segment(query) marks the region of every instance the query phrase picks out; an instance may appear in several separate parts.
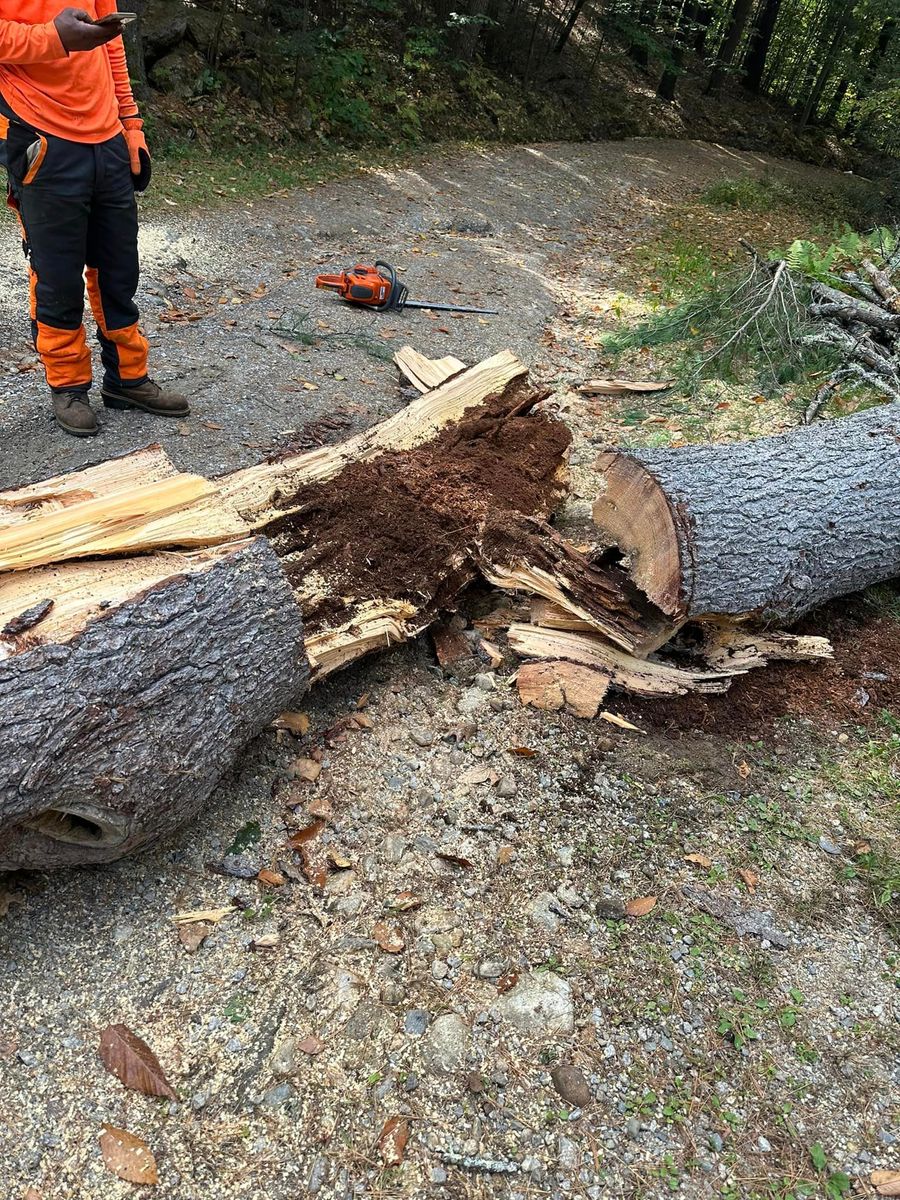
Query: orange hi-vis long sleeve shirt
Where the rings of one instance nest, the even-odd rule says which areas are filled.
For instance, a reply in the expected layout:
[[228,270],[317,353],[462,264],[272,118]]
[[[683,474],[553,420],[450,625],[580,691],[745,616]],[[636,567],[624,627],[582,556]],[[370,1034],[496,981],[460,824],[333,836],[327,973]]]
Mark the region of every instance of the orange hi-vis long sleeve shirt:
[[[53,22],[67,0],[0,0],[0,94],[8,107],[25,123],[44,133],[76,142],[94,144],[109,140],[122,130],[122,120],[139,115],[130,84],[123,42],[121,36],[93,51],[66,53]],[[94,19],[116,11],[115,0],[79,0],[79,5]]]

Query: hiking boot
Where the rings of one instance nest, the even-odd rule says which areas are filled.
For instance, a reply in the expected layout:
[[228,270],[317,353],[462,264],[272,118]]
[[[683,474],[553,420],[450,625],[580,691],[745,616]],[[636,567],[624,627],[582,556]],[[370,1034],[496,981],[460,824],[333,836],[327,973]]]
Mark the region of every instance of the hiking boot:
[[56,421],[62,429],[71,435],[80,437],[95,436],[99,431],[99,425],[96,416],[89,403],[87,393],[79,391],[67,391],[52,393],[53,410]]
[[104,405],[109,408],[122,410],[136,408],[151,414],[166,417],[186,417],[190,411],[187,399],[178,393],[166,391],[151,379],[142,384],[128,387],[104,384],[101,391]]

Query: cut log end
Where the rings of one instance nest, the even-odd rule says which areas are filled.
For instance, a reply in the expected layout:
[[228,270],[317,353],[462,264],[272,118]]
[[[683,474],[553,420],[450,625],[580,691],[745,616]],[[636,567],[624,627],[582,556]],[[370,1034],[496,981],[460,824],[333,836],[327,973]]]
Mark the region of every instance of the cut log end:
[[607,546],[616,548],[627,560],[629,575],[634,583],[657,608],[677,622],[684,614],[683,579],[675,514],[666,493],[651,473],[640,463],[626,454],[610,451],[600,455],[597,466],[603,476],[603,491],[593,505],[593,518]]

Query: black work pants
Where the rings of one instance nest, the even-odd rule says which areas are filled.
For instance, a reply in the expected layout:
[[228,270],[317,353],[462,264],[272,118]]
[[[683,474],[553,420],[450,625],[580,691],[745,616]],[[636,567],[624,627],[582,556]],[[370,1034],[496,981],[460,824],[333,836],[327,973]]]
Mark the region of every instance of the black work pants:
[[106,382],[116,386],[139,385],[147,380],[147,343],[138,326],[138,311],[134,301],[139,279],[137,208],[126,142],[121,134],[101,144],[83,144],[45,135],[11,118],[0,119],[0,135],[5,134],[5,158],[10,186],[10,203],[19,213],[31,275],[31,314],[33,337],[51,387],[57,391],[88,390],[92,382],[91,356],[83,324],[85,281],[97,327]]

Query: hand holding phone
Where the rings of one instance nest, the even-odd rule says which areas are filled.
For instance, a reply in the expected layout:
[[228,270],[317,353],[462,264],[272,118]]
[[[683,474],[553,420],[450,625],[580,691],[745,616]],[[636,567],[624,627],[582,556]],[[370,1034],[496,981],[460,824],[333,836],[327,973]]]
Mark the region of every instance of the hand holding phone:
[[63,47],[68,53],[77,52],[86,52],[97,49],[121,34],[122,30],[121,14],[115,14],[116,19],[111,23],[100,24],[95,22],[85,10],[70,7],[63,9],[53,21]]
[[137,20],[137,14],[132,12],[116,12],[97,19],[94,24],[98,26],[104,27],[112,25],[124,25]]

